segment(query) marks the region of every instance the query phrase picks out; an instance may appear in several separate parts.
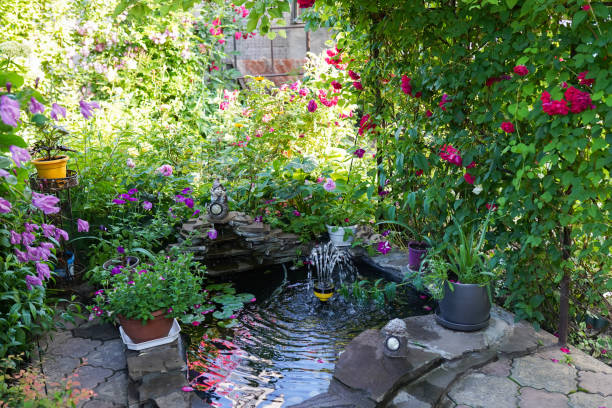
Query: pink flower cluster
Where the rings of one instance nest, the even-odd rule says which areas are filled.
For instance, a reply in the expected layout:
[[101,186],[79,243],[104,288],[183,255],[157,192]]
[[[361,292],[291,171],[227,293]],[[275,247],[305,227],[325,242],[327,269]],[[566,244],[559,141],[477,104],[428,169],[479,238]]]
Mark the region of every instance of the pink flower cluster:
[[449,102],[451,101],[447,94],[445,92],[442,96],[441,100],[439,103],[439,107],[444,111],[446,111],[446,109],[445,105]]
[[515,73],[520,76],[526,76],[529,72],[528,68],[526,66],[522,65],[518,65],[513,68],[514,73]]
[[338,96],[335,96],[330,99],[327,99],[327,91],[320,89],[318,92],[318,96],[321,103],[325,106],[329,107],[337,105],[338,101]]
[[365,114],[360,121],[359,125],[359,129],[358,133],[359,135],[363,135],[366,131],[376,128],[377,125],[370,121],[371,116],[369,114]]
[[588,109],[595,109],[595,106],[592,102],[589,92],[581,91],[571,85],[564,93],[564,98],[560,100],[551,100],[551,96],[548,92],[544,91],[541,96],[542,106],[543,111],[550,116],[557,115],[567,115],[569,112],[574,113],[580,113]]
[[510,122],[502,122],[500,127],[501,127],[502,130],[507,133],[511,133],[515,132],[515,128],[513,124]]

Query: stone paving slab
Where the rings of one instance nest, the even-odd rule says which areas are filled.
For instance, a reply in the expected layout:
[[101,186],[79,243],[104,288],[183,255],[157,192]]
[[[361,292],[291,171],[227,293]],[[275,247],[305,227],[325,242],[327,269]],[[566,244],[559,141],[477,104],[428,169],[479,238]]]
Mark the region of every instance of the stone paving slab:
[[604,397],[600,395],[596,394],[589,394],[581,392],[569,395],[569,408],[607,408],[612,407],[612,397]]
[[467,405],[472,407],[499,408],[516,408],[518,401],[517,397],[518,385],[510,379],[496,376],[489,376],[479,373],[474,373],[466,376],[459,381],[448,394],[455,403]]
[[568,397],[561,393],[553,393],[528,387],[524,387],[520,389],[520,394],[519,398],[520,402],[519,407],[522,408],[567,408],[568,404]]
[[597,393],[603,396],[612,396],[612,374],[608,374],[596,372],[582,371],[579,373],[578,380],[580,388],[585,390],[591,393]]
[[559,392],[565,394],[577,390],[577,386],[576,377],[577,373],[576,369],[565,364],[561,364],[546,360],[531,355],[515,359],[511,371],[511,377],[522,386],[527,386],[538,389],[543,389],[552,392]]
[[604,372],[602,373],[612,374],[612,367],[590,356],[576,348],[571,348],[570,354],[566,354],[560,351],[560,347],[550,347],[552,348],[544,349],[534,354],[541,358],[552,361],[553,360],[564,361],[566,357],[570,358],[572,366],[582,371]]

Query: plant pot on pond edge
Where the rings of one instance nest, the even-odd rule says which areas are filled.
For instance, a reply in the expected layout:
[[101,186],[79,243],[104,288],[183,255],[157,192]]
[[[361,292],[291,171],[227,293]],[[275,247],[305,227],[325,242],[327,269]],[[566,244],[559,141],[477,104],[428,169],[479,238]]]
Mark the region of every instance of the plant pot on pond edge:
[[442,326],[449,329],[463,331],[473,331],[481,329],[487,326],[489,322],[491,304],[487,286],[481,286],[477,284],[472,284],[452,283],[452,290],[450,287],[451,283],[444,281],[444,296],[439,302],[438,309],[435,316],[437,322]]
[[430,247],[426,242],[412,241],[408,244],[409,254],[409,268],[414,271],[419,271],[420,267],[422,261],[425,257]]
[[103,269],[110,271],[113,267],[117,266],[121,266],[129,268],[135,268],[139,263],[139,258],[134,256],[128,256],[123,259],[114,258],[107,261],[103,264]]
[[[355,232],[357,228],[357,225],[347,226],[332,226],[325,224],[331,241],[336,247],[342,247],[349,246],[353,243]],[[345,229],[350,230],[350,234],[345,240]]]
[[45,160],[41,158],[31,160],[32,164],[37,168],[38,178],[43,179],[53,179],[66,178],[67,170],[66,170],[69,157],[64,155],[62,156],[55,157],[51,160]]
[[137,319],[128,319],[122,316],[118,316],[118,319],[125,333],[135,344],[162,338],[167,336],[172,326],[174,319],[166,316],[166,311],[161,309],[152,313],[153,319],[145,321]]

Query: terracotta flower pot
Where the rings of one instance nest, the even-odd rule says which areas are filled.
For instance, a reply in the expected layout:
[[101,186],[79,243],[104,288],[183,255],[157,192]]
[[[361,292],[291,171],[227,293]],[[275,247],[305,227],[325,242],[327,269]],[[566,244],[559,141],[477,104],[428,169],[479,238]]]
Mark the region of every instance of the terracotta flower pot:
[[35,159],[31,161],[37,169],[38,178],[43,179],[53,179],[66,178],[66,172],[67,162],[69,159],[69,157],[64,155],[53,159],[54,160]]
[[173,319],[166,316],[166,311],[161,309],[151,314],[155,317],[154,318],[145,322],[135,319],[127,319],[122,316],[119,316],[119,321],[126,335],[131,339],[133,343],[140,343],[161,338],[166,337],[170,331],[173,323]]

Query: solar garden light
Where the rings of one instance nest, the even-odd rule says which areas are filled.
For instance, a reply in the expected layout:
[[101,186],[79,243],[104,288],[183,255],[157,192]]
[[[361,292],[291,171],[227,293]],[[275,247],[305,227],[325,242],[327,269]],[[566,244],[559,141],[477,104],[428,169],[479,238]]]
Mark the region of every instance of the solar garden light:
[[407,346],[408,340],[408,333],[406,324],[403,320],[395,318],[388,323],[381,330],[384,339],[383,342],[383,352],[385,356],[393,358],[404,357],[408,356],[408,350]]

